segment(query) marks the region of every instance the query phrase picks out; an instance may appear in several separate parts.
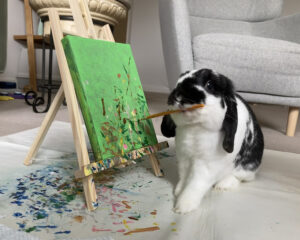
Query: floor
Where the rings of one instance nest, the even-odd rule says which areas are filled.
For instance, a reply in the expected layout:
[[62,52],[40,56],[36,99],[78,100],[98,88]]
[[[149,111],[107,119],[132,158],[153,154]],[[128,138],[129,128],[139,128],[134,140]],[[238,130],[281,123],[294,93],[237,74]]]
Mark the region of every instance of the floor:
[[[50,129],[46,139],[32,165],[26,166],[22,163],[37,132],[37,128],[6,136],[0,137],[0,240],[18,239],[29,240],[65,239],[79,240],[172,240],[193,239],[216,240],[251,240],[255,239],[274,240],[281,240],[289,236],[289,240],[299,240],[300,230],[299,226],[300,218],[300,167],[299,154],[288,153],[270,150],[265,150],[263,161],[255,181],[242,183],[239,188],[226,191],[212,190],[207,193],[198,209],[188,214],[177,214],[172,211],[175,201],[173,190],[178,180],[177,169],[177,161],[175,153],[174,139],[168,140],[170,147],[161,151],[157,155],[165,175],[160,178],[155,177],[152,171],[150,162],[147,157],[136,160],[136,164],[123,168],[112,168],[94,176],[99,207],[91,213],[86,209],[81,181],[74,181],[74,172],[78,167],[70,123],[55,121]],[[165,141],[163,137],[158,137],[158,142]]]
[[[286,122],[287,121],[288,107],[256,104],[252,107],[262,127],[265,139],[266,148],[275,150],[287,152],[300,153],[300,121],[298,121],[297,131],[295,137],[289,137],[285,136]],[[0,136],[6,135],[37,127],[38,127],[46,114],[37,114],[32,111],[32,108],[25,104],[24,100],[15,100],[11,101],[0,101]],[[167,109],[166,99],[168,95],[155,93],[146,93],[146,97],[149,105],[150,113],[156,113]],[[62,106],[57,115],[56,120],[69,122],[68,114],[66,106]],[[157,134],[161,134],[160,129],[161,118],[157,118],[153,120]]]

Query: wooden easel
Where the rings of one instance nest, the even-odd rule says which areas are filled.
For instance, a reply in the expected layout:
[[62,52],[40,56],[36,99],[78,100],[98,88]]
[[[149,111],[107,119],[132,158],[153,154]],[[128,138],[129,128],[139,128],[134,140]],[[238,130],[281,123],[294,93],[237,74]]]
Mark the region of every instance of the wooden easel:
[[[24,161],[24,165],[30,165],[45,137],[65,97],[66,98],[69,115],[71,121],[73,136],[77,154],[79,166],[79,171],[83,171],[85,167],[91,165],[88,153],[87,145],[85,140],[84,133],[80,116],[80,112],[73,83],[62,44],[61,41],[65,33],[82,37],[105,40],[114,42],[114,38],[108,24],[103,27],[99,39],[97,37],[92,21],[88,6],[85,0],[69,0],[76,28],[76,32],[69,33],[63,32],[60,23],[58,12],[55,8],[48,11],[50,23],[60,71],[62,81],[62,85],[59,89],[57,94],[54,99],[51,106],[44,119],[37,135]],[[82,178],[86,202],[88,210],[95,210],[98,204],[94,181],[93,180],[93,174],[87,176],[85,175],[81,176]],[[161,176],[163,175],[156,157],[154,153],[149,155],[154,172],[156,176]]]

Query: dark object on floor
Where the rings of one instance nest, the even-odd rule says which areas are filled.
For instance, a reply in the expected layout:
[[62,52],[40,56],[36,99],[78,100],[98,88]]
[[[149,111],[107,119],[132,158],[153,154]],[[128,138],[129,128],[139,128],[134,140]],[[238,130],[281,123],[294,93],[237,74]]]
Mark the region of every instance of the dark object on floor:
[[12,82],[4,82],[0,81],[0,88],[7,89],[15,89],[16,87],[16,83]]
[[[6,96],[11,97],[15,99],[23,99],[25,98],[25,94],[21,92],[15,91],[17,92],[12,93],[6,92],[0,92],[0,96]],[[32,97],[27,97],[30,98],[32,99]]]

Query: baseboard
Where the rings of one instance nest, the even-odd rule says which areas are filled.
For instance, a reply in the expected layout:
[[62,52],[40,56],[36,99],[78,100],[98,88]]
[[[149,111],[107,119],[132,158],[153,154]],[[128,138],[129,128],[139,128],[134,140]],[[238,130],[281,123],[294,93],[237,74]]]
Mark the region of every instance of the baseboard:
[[0,81],[7,82],[12,82],[16,83],[17,82],[17,78],[13,77],[1,76],[0,74]]
[[[29,80],[28,76],[22,77],[19,75],[17,78],[17,86],[19,89],[23,89],[25,86],[29,85]],[[37,77],[37,86],[42,86],[42,78],[38,76]],[[60,79],[53,79],[52,82],[55,85],[60,85],[61,83]],[[46,81],[47,83],[47,78]]]
[[[18,72],[17,79],[28,79],[29,82],[29,78],[28,73],[21,73],[23,72],[19,73]],[[61,79],[59,75],[52,75],[52,80],[55,81],[60,81],[60,79]],[[37,74],[36,77],[39,80],[43,79],[42,78],[42,74]],[[47,72],[45,76],[46,78],[46,82],[48,78],[48,73]]]
[[7,93],[14,94],[12,93],[19,92],[23,92],[19,89],[14,88],[8,89],[4,89],[0,88],[0,94]]
[[158,86],[150,84],[142,84],[143,88],[144,91],[147,92],[162,93],[170,93],[170,89],[166,86]]

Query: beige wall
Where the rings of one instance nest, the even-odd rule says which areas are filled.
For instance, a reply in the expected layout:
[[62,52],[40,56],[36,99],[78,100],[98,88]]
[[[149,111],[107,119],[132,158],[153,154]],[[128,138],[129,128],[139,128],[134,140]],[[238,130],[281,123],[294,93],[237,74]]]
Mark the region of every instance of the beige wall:
[[300,13],[300,0],[284,0],[283,13],[284,16],[293,14]]
[[164,92],[169,92],[166,73],[163,57],[159,21],[158,4],[158,0],[133,0],[131,12],[131,21],[129,33],[129,41],[131,44],[133,52],[143,87],[145,91]]

